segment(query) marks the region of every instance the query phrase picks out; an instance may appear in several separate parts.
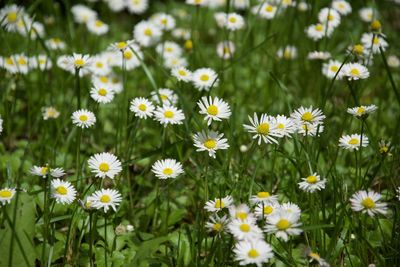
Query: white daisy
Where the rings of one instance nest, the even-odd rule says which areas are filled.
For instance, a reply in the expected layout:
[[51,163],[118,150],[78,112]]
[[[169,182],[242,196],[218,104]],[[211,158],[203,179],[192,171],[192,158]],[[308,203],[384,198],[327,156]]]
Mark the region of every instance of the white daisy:
[[319,22],[325,25],[328,25],[328,27],[333,27],[333,28],[337,27],[340,24],[341,20],[340,14],[334,9],[330,8],[322,8],[318,14],[318,16]]
[[258,217],[256,218],[262,219],[266,218],[266,217],[271,215],[275,212],[280,209],[280,206],[278,202],[274,202],[266,203],[261,202],[259,203],[258,203],[254,210],[254,214]]
[[400,65],[400,59],[395,55],[389,55],[387,58],[387,62],[388,66],[394,68],[398,68]]
[[324,179],[321,180],[320,176],[315,173],[313,173],[313,174],[305,178],[302,178],[302,182],[298,183],[299,184],[299,188],[306,192],[312,193],[316,191],[319,191],[325,188],[325,186],[326,180]]
[[350,108],[347,109],[347,113],[351,114],[352,115],[357,118],[365,118],[369,116],[369,115],[377,110],[377,106],[373,105],[365,106],[362,105],[362,106]]
[[48,165],[44,166],[38,166],[34,165],[30,170],[30,173],[34,175],[43,177],[44,178],[48,175],[53,177],[58,178],[65,175],[65,171],[61,168],[50,168]]
[[95,177],[103,178],[107,177],[111,179],[115,179],[113,178],[118,175],[122,170],[121,162],[120,162],[116,156],[112,154],[107,152],[102,152],[104,153],[98,153],[90,157],[88,160],[89,167],[92,173],[95,173]]
[[170,89],[166,88],[161,88],[157,91],[155,91],[151,92],[151,97],[153,101],[163,105],[174,105],[176,104],[178,100],[178,96]]
[[159,121],[160,123],[166,127],[169,124],[182,124],[185,117],[183,111],[173,106],[166,105],[164,106],[158,106],[154,113],[155,120]]
[[347,15],[351,13],[352,11],[351,5],[347,2],[343,0],[334,0],[331,5],[333,9],[334,9],[340,13],[342,15]]
[[311,124],[309,123],[305,123],[301,122],[303,123],[298,124],[297,132],[302,135],[305,136],[317,136],[324,131],[324,127],[322,124],[316,123]]
[[181,163],[176,161],[175,159],[162,159],[164,160],[159,160],[155,162],[152,166],[152,172],[160,179],[177,178],[180,174],[184,173],[183,168]]
[[209,232],[213,232],[220,233],[226,231],[226,227],[229,221],[227,216],[225,215],[221,216],[223,217],[218,216],[218,214],[212,214],[209,218],[209,219],[206,223],[205,227],[207,228]]
[[212,120],[216,121],[220,121],[223,119],[227,119],[230,117],[231,113],[229,105],[224,101],[215,96],[214,100],[211,96],[209,98],[205,97],[202,97],[197,103],[200,109],[200,114],[206,115],[205,116],[204,120],[208,120],[208,125],[211,125]]
[[249,222],[251,223],[255,223],[256,221],[253,214],[251,212],[249,207],[245,204],[241,204],[237,206],[233,206],[229,207],[229,213],[231,218]]
[[217,44],[217,49],[216,47],[217,54],[219,57],[226,60],[232,58],[235,51],[235,45],[233,42],[229,41],[222,41]]
[[342,72],[343,70],[343,76],[345,76],[349,79],[347,80],[355,80],[364,79],[368,78],[370,74],[369,73],[368,69],[364,66],[358,63],[346,63],[343,67]]
[[327,28],[326,25],[327,24],[319,23],[318,24],[314,24],[309,26],[306,30],[307,36],[311,39],[315,41],[319,40],[325,37],[330,37],[334,29],[335,28],[328,26]]
[[186,0],[186,2],[185,0],[186,4],[199,6],[206,6],[210,0]]
[[171,70],[172,77],[173,75],[178,81],[189,82],[191,81],[192,77],[192,72],[187,69],[184,67],[176,67]]
[[107,88],[103,86],[94,85],[91,90],[90,93],[91,98],[97,102],[102,104],[109,103],[114,99],[115,92],[111,89]]
[[80,4],[78,4],[73,6],[72,5],[71,11],[73,15],[74,19],[76,23],[86,23],[97,19],[97,12],[84,5]]
[[55,119],[59,117],[60,113],[56,108],[52,107],[44,107],[42,110],[42,115],[44,120]]
[[366,191],[362,190],[353,194],[351,198],[350,197],[351,206],[352,210],[359,212],[366,213],[370,216],[374,216],[379,214],[383,214],[383,215],[387,213],[387,204],[385,203],[380,202],[381,197],[382,198],[381,194],[377,193],[373,191]]
[[156,26],[152,23],[147,21],[142,21],[135,25],[133,33],[134,37],[134,39],[138,41],[141,46],[148,47],[158,42],[162,34],[161,30]]
[[194,146],[197,147],[196,151],[208,151],[209,156],[213,158],[217,157],[216,156],[216,151],[222,149],[224,150],[229,148],[229,145],[226,138],[223,138],[225,134],[212,131],[207,131],[209,132],[201,131],[203,132],[196,133],[194,136]]
[[232,205],[233,201],[232,197],[228,195],[229,196],[216,198],[213,200],[211,200],[207,201],[204,207],[204,209],[208,211],[209,212],[215,212],[221,210],[225,208],[229,208]]
[[150,18],[150,21],[163,30],[165,30],[169,31],[175,28],[176,24],[175,18],[172,16],[168,14],[164,13],[155,13],[157,14],[153,14]]
[[48,70],[52,68],[52,63],[50,59],[45,55],[38,55],[33,57],[32,56],[29,60],[29,63],[31,68],[37,68],[43,71],[44,70]]
[[260,239],[262,236],[262,230],[252,221],[237,219],[232,219],[228,226],[229,232],[233,235],[236,240],[249,240]]
[[102,190],[95,191],[92,196],[88,196],[87,200],[90,204],[90,207],[98,209],[103,209],[105,213],[110,209],[110,207],[115,211],[122,200],[122,196],[121,195],[117,190],[111,189],[100,189]]
[[308,59],[313,60],[326,60],[330,58],[331,56],[332,55],[328,52],[322,51],[312,51],[314,52],[310,52],[307,56]]
[[46,48],[47,47],[51,50],[62,50],[66,48],[66,44],[59,38],[51,38],[45,41]]
[[274,18],[276,14],[278,9],[277,6],[270,3],[265,2],[261,5],[257,5],[252,8],[252,13],[264,19],[270,20]]
[[378,15],[377,10],[374,9],[369,7],[364,7],[359,10],[359,15],[362,21],[363,20],[365,22],[372,22],[377,16]]
[[235,260],[239,261],[239,264],[242,265],[254,264],[259,267],[263,266],[263,264],[268,262],[269,260],[273,258],[273,254],[272,247],[262,239],[257,238],[252,240],[242,240],[237,242],[233,250],[235,254]]
[[89,31],[94,34],[97,35],[102,35],[106,34],[109,30],[109,26],[105,23],[102,21],[98,19],[94,20],[92,20],[88,21],[86,25]]
[[282,137],[286,136],[289,137],[296,131],[296,125],[291,118],[289,118],[283,115],[277,115],[275,118],[275,123],[274,123],[276,127],[275,128],[276,132]]
[[0,202],[2,205],[9,204],[14,196],[16,192],[17,191],[13,188],[9,188],[8,187],[0,189]]
[[172,58],[181,57],[182,53],[183,52],[181,47],[176,43],[171,41],[165,41],[167,42],[159,43],[156,47],[156,52],[161,56],[164,58]]
[[317,108],[315,109],[311,106],[307,108],[305,108],[302,106],[296,110],[292,113],[290,117],[295,123],[299,125],[306,124],[312,124],[321,125],[326,116],[324,115],[323,114],[321,110]]
[[254,113],[253,118],[250,116],[248,116],[251,125],[247,125],[245,124],[243,125],[246,130],[251,133],[254,133],[253,139],[257,139],[258,137],[258,145],[260,145],[263,140],[266,144],[271,143],[276,143],[277,145],[278,141],[273,137],[282,137],[281,133],[279,132],[278,132],[275,121],[275,118],[266,114],[261,114],[260,119],[258,119],[258,117],[256,113]]
[[154,106],[150,101],[142,97],[139,97],[132,99],[130,105],[130,111],[132,111],[136,117],[138,117],[142,119],[147,119],[147,117],[151,117],[150,118],[153,116]]
[[129,12],[135,14],[140,14],[144,13],[147,9],[149,5],[148,0],[125,0],[125,4],[128,9]]
[[256,194],[257,195],[252,195],[250,198],[250,202],[254,204],[261,203],[267,204],[272,203],[276,203],[278,200],[278,196],[276,195],[272,195],[268,192],[264,191],[261,191]]
[[76,196],[76,191],[75,189],[70,182],[66,181],[62,181],[61,179],[55,179],[51,181],[51,194],[52,198],[54,198],[57,203],[66,204],[70,204],[75,200]]
[[225,28],[231,31],[235,31],[244,28],[245,24],[244,18],[240,15],[236,13],[228,13],[227,15],[226,13]]
[[209,91],[211,87],[215,87],[218,86],[218,78],[217,74],[213,69],[207,68],[202,68],[195,70],[192,75],[192,81],[195,87],[201,91],[203,90],[208,91]]
[[372,33],[364,33],[361,38],[361,42],[365,48],[369,50],[369,51],[372,50],[372,53],[377,54],[375,53],[380,53],[380,50],[385,51],[388,46],[388,44],[383,35],[380,35]]
[[328,78],[332,79],[336,76],[335,80],[339,80],[342,78],[343,74],[342,69],[340,69],[342,62],[335,60],[329,60],[328,63],[324,63],[322,69],[322,73]]
[[0,9],[0,16],[1,26],[5,27],[7,31],[11,32],[15,32],[17,29],[17,24],[25,15],[25,13],[24,8],[14,4],[10,5],[7,5]]
[[188,65],[187,59],[183,57],[169,57],[164,59],[164,65],[167,69],[171,70],[175,68],[182,67],[187,67]]
[[127,41],[122,41],[113,43],[110,45],[108,49],[112,51],[120,51],[122,52],[131,47],[131,45],[135,44],[135,41],[133,40],[125,40]]
[[73,71],[78,70],[80,75],[85,75],[90,73],[90,70],[92,62],[90,57],[89,55],[85,55],[79,54],[74,53],[72,56],[68,56],[65,58],[66,62],[67,65],[66,65],[70,72],[75,72]]
[[110,64],[109,66],[108,60],[107,58],[101,55],[97,55],[97,56],[92,57],[92,63],[90,67],[90,71],[95,75],[102,76],[108,75],[112,70]]
[[278,58],[282,58],[286,60],[289,60],[297,58],[297,48],[293,46],[287,45],[289,46],[287,46],[283,48],[278,49],[277,54]]
[[368,137],[363,135],[364,136],[362,136],[358,134],[352,134],[350,135],[343,135],[339,140],[339,146],[345,149],[348,149],[352,151],[354,150],[358,150],[361,147],[367,147],[369,143]]
[[299,215],[294,213],[290,213],[284,210],[279,210],[267,217],[266,222],[267,223],[264,229],[267,233],[271,234],[275,234],[276,237],[285,240],[283,241],[288,241],[289,236],[293,236],[298,235],[303,231],[297,227],[299,227],[302,224],[298,222]]
[[73,124],[74,124],[79,127],[84,128],[88,128],[94,125],[96,121],[96,118],[93,112],[89,111],[85,109],[81,109],[74,112],[73,113],[71,117]]

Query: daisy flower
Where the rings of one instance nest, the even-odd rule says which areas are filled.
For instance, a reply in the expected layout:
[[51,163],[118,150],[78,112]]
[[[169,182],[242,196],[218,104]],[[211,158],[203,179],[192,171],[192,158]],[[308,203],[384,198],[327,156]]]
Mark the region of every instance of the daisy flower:
[[262,231],[253,221],[237,219],[232,219],[229,224],[228,227],[229,232],[233,235],[236,240],[249,240],[258,239],[262,238]]
[[311,39],[315,41],[317,41],[325,37],[330,37],[334,29],[334,28],[329,26],[327,27],[326,28],[326,24],[318,23],[319,24],[310,25],[306,30],[307,36]]
[[147,21],[142,21],[135,25],[133,33],[134,37],[134,39],[138,41],[140,45],[144,47],[148,47],[158,42],[162,34],[161,30],[156,26],[152,23]]
[[0,118],[0,135],[3,131],[3,121],[1,117]]
[[366,49],[371,50],[372,50],[372,53],[377,54],[375,53],[380,53],[380,50],[385,51],[388,46],[388,44],[385,39],[381,36],[377,34],[371,33],[364,33],[361,38],[361,42]]
[[204,120],[208,120],[208,125],[211,125],[212,120],[216,121],[220,121],[223,119],[227,119],[230,117],[231,113],[229,105],[224,101],[215,96],[214,100],[211,96],[207,99],[207,97],[202,97],[197,103],[200,109],[200,114],[206,115],[205,116]]
[[89,31],[90,32],[96,35],[102,35],[106,34],[109,30],[109,26],[105,23],[102,21],[98,19],[94,20],[88,21],[86,25]]
[[298,219],[299,219],[301,214],[301,210],[298,205],[291,202],[287,202],[280,205],[280,210],[291,214]]
[[90,93],[91,98],[97,102],[98,103],[103,104],[110,103],[114,98],[114,91],[105,87],[101,87],[96,85],[94,85],[91,90]]
[[218,78],[217,74],[213,69],[209,68],[201,68],[196,70],[195,70],[192,75],[192,81],[195,87],[201,91],[204,90],[208,92],[213,85],[214,87],[218,85]]
[[318,253],[314,252],[312,252],[312,250],[308,248],[306,252],[308,257],[310,258],[309,263],[310,261],[310,264],[316,263],[321,267],[330,267],[330,265],[325,259],[321,258],[321,257]]
[[225,208],[229,208],[232,205],[233,201],[232,197],[228,195],[229,196],[217,198],[213,199],[215,200],[210,200],[206,202],[204,209],[208,211],[209,212],[215,212],[221,210]]
[[361,147],[367,147],[369,143],[368,137],[363,135],[364,136],[362,136],[358,134],[353,134],[349,135],[343,135],[339,140],[339,146],[346,149],[353,151],[353,150],[357,150]]
[[219,133],[214,131],[207,131],[209,132],[201,131],[203,132],[196,133],[194,136],[194,146],[197,147],[197,151],[208,151],[209,156],[213,158],[216,158],[216,151],[222,149],[224,150],[229,148],[229,145],[226,138],[222,138],[224,137],[223,133]]
[[187,69],[184,67],[176,67],[171,70],[172,77],[173,75],[178,81],[189,82],[191,81],[192,77],[192,72]]
[[2,205],[9,204],[14,196],[16,192],[15,188],[6,188],[8,187],[0,189],[0,202]]
[[198,6],[206,6],[210,0],[186,0],[186,2],[185,0],[186,4]]
[[161,29],[169,31],[175,28],[176,24],[176,22],[173,16],[170,15],[165,13],[155,13],[157,14],[153,14],[150,18],[151,23],[152,22]]
[[90,207],[98,209],[103,209],[105,213],[110,209],[110,207],[115,211],[122,200],[122,196],[121,195],[117,190],[111,189],[100,189],[102,190],[95,191],[92,196],[89,196],[87,200],[90,204]]
[[80,75],[85,75],[89,73],[91,67],[92,61],[89,55],[85,55],[79,54],[74,53],[72,56],[67,56],[66,59],[67,66],[70,71],[74,70],[78,70]]
[[373,105],[365,106],[362,105],[362,106],[350,108],[347,109],[347,113],[351,114],[352,115],[357,118],[365,118],[369,116],[369,115],[377,110],[377,106]]
[[130,111],[132,111],[134,113],[135,117],[138,117],[142,119],[147,119],[147,117],[151,117],[150,118],[153,116],[154,106],[150,101],[142,97],[138,97],[133,99],[132,98],[130,105]]
[[42,115],[44,120],[55,119],[59,117],[60,113],[56,108],[49,106],[51,107],[44,107],[42,110]]
[[242,265],[254,264],[259,267],[263,266],[263,264],[268,262],[269,260],[273,258],[273,254],[272,247],[267,243],[263,240],[259,238],[251,240],[244,240],[237,242],[233,250],[235,254],[235,260],[239,261],[239,264]]
[[342,15],[347,15],[351,13],[352,11],[351,5],[347,2],[343,0],[334,0],[331,5],[333,9],[334,9]]
[[391,155],[390,152],[391,147],[391,143],[389,141],[381,140],[380,140],[378,144],[379,146],[379,153],[382,155]]
[[89,22],[97,19],[97,12],[84,5],[80,4],[79,4],[72,6],[71,11],[73,15],[74,19],[75,22],[81,24]]
[[298,133],[304,136],[309,136],[314,137],[312,136],[317,136],[324,131],[324,126],[321,124],[313,123],[315,124],[305,123],[301,123],[298,125],[297,132]]
[[44,178],[49,175],[53,177],[57,178],[61,177],[65,175],[65,171],[61,168],[51,168],[47,165],[45,166],[37,166],[35,165],[30,169],[30,173],[37,176],[42,176],[40,177]]
[[342,72],[343,70],[343,76],[345,76],[349,79],[347,80],[354,80],[365,79],[369,77],[369,73],[368,69],[364,66],[358,63],[346,63],[343,67]]
[[278,49],[277,54],[278,58],[282,58],[286,60],[288,60],[297,58],[297,48],[293,46],[287,45],[289,46],[287,46],[283,48]]
[[94,125],[96,121],[96,118],[93,112],[89,111],[85,109],[81,109],[74,112],[73,113],[71,117],[73,124],[74,124],[79,127],[84,128],[88,128]]
[[271,234],[275,234],[276,237],[285,240],[283,241],[288,241],[289,236],[293,235],[294,236],[299,235],[303,231],[297,227],[299,227],[302,224],[298,222],[299,217],[300,216],[294,213],[290,213],[284,210],[279,210],[267,217],[266,222],[267,223],[264,229],[267,233]]
[[125,3],[126,6],[129,12],[135,14],[143,14],[147,9],[149,5],[148,0],[126,0]]
[[366,8],[361,8],[359,11],[359,15],[362,21],[363,20],[365,22],[372,22],[376,17],[378,13],[377,12],[377,11],[372,8],[368,7],[364,7]]
[[235,51],[235,45],[233,42],[229,41],[222,41],[224,42],[219,42],[217,45],[216,52],[217,50],[217,55],[221,58],[226,60],[232,58]]
[[260,219],[262,219],[266,217],[271,215],[278,210],[279,210],[280,206],[278,202],[274,202],[266,203],[261,202],[259,203],[258,203],[254,210],[254,214]]
[[182,67],[186,67],[188,66],[188,62],[187,62],[186,58],[182,57],[169,57],[164,59],[164,65],[167,69],[171,70],[175,68]]
[[331,79],[336,78],[334,79],[339,80],[342,78],[343,74],[342,70],[340,67],[342,66],[342,62],[335,60],[329,60],[328,62],[323,64],[322,71],[322,72],[326,77]]
[[45,41],[45,46],[51,50],[62,50],[66,48],[66,44],[59,38],[51,38]]
[[272,195],[268,192],[264,191],[261,191],[256,194],[257,195],[252,195],[250,198],[250,202],[254,204],[261,203],[267,204],[272,203],[277,203],[278,199],[278,196],[276,195]]
[[206,223],[205,227],[207,228],[209,232],[215,232],[219,234],[220,233],[224,232],[229,221],[226,215],[224,215],[221,217],[216,214],[212,214],[209,218],[209,219]]
[[236,219],[244,221],[247,220],[248,222],[255,223],[256,220],[255,219],[253,215],[250,211],[250,208],[245,204],[241,204],[237,206],[232,206],[229,208],[229,212],[230,216],[232,219]]
[[160,124],[164,125],[165,127],[169,124],[182,124],[185,117],[183,111],[173,106],[166,105],[164,106],[158,106],[156,110],[154,112],[154,116],[156,120],[160,122]]
[[52,63],[50,59],[45,55],[38,55],[33,57],[32,56],[29,60],[29,63],[31,68],[37,68],[43,71],[44,70],[48,70],[52,68]]
[[270,20],[274,18],[278,9],[275,5],[273,5],[270,3],[264,3],[261,5],[257,5],[252,8],[252,13],[264,19]]
[[5,27],[7,31],[11,32],[15,32],[17,29],[17,24],[25,15],[25,13],[24,8],[14,4],[10,5],[7,5],[0,9],[0,16],[1,26]]
[[280,136],[281,137],[287,136],[288,137],[296,131],[296,126],[292,119],[287,117],[283,115],[277,115],[275,118],[275,129],[276,131]]
[[66,204],[70,204],[75,200],[76,196],[76,191],[75,189],[70,182],[66,181],[62,181],[61,179],[56,179],[51,181],[51,194],[52,198],[54,198],[57,203]]
[[98,153],[90,157],[88,160],[89,167],[92,173],[95,173],[95,177],[103,178],[107,177],[111,179],[112,179],[122,171],[122,168],[121,163],[116,156],[112,154],[107,152],[102,152],[104,153]]
[[330,58],[331,56],[332,55],[328,52],[320,51],[312,51],[314,52],[310,52],[307,56],[307,59],[314,60],[326,60]]
[[330,8],[322,8],[318,14],[318,16],[319,22],[325,25],[328,25],[328,27],[333,27],[333,28],[337,27],[340,24],[341,20],[340,14],[334,9]]
[[[178,100],[178,96],[170,89],[166,88],[161,88],[157,91],[153,91],[151,94],[152,99],[153,101],[163,105],[172,105],[176,104]],[[160,101],[161,99],[161,103]]]
[[275,120],[272,116],[268,116],[267,114],[261,114],[260,119],[258,119],[258,117],[256,113],[254,113],[253,118],[250,116],[248,116],[251,125],[247,125],[245,124],[243,125],[246,130],[251,133],[254,133],[253,139],[257,139],[258,137],[258,145],[260,145],[263,140],[266,144],[271,143],[276,143],[277,145],[278,141],[273,137],[282,137],[282,135],[277,131],[276,127]]
[[302,182],[298,183],[300,189],[306,192],[312,193],[316,191],[319,191],[325,188],[325,186],[326,180],[324,179],[321,180],[320,176],[315,173],[313,173],[313,174],[305,178],[302,178]]
[[400,65],[400,59],[395,55],[389,55],[387,58],[387,62],[388,66],[394,68],[398,68]]
[[162,160],[159,160],[154,163],[152,167],[152,172],[160,179],[177,178],[180,174],[184,173],[183,168],[181,163],[176,161],[175,159],[166,159]]
[[240,15],[236,13],[228,13],[227,15],[226,13],[226,18],[224,27],[229,30],[232,31],[240,30],[240,29],[244,28],[245,24],[244,18]]
[[322,124],[325,117],[320,109],[316,108],[314,110],[312,106],[305,108],[301,106],[301,107],[294,111],[291,115],[291,119],[296,123],[300,125],[303,124],[315,124],[319,125]]
[[381,194],[377,193],[373,191],[367,191],[361,190],[352,195],[350,199],[351,205],[352,210],[358,212],[366,213],[370,216],[374,216],[378,214],[386,214],[387,212],[387,204],[385,203],[380,202],[381,197],[382,198]]
[[164,58],[172,58],[181,57],[182,53],[183,52],[181,47],[176,43],[171,41],[166,41],[166,42],[158,44],[156,47],[156,52],[161,56]]
[[105,56],[99,55],[92,57],[92,63],[90,67],[90,71],[95,75],[102,76],[108,75],[112,70],[110,64],[109,66],[108,60]]
[[131,45],[135,44],[135,41],[133,40],[126,40],[128,41],[124,41],[116,42],[111,44],[108,49],[112,51],[118,51],[122,52],[131,47]]

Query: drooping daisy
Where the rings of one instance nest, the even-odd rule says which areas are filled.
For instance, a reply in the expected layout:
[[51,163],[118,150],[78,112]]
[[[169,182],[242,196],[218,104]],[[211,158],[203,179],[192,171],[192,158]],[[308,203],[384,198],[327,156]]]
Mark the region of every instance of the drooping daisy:
[[200,114],[206,115],[205,116],[204,120],[207,120],[209,126],[213,120],[216,121],[220,121],[223,119],[227,119],[230,117],[231,113],[229,105],[224,101],[215,96],[214,100],[211,96],[209,98],[205,97],[202,97],[197,103],[200,109]]
[[352,115],[357,118],[365,118],[369,116],[369,115],[377,110],[377,106],[373,105],[365,106],[362,105],[362,106],[350,108],[347,109],[347,113],[351,114]]
[[96,35],[102,35],[106,34],[109,30],[109,26],[105,23],[102,21],[98,19],[94,20],[92,20],[87,22],[87,27],[90,32]]
[[276,195],[271,195],[269,192],[265,191],[261,191],[256,194],[257,195],[252,195],[250,198],[250,202],[254,204],[261,203],[269,204],[270,203],[277,203],[278,199],[278,196]]
[[191,81],[192,74],[193,73],[184,67],[176,67],[171,70],[172,77],[173,75],[178,81],[189,82]]
[[133,33],[134,35],[134,39],[138,41],[141,46],[148,47],[158,42],[162,34],[161,30],[156,26],[152,23],[147,21],[142,21],[135,25]]
[[326,27],[326,24],[320,23],[312,25],[310,25],[306,30],[307,36],[311,39],[315,41],[317,41],[325,37],[330,37],[334,29],[334,28],[330,26]]
[[345,76],[349,79],[347,80],[354,80],[365,79],[369,77],[369,73],[368,69],[364,66],[358,63],[346,63],[343,67],[342,72],[343,70],[343,76]]
[[253,118],[250,116],[248,116],[251,125],[247,125],[245,124],[243,125],[246,130],[251,133],[254,133],[253,139],[257,139],[258,137],[258,145],[260,145],[263,140],[266,144],[271,143],[276,143],[277,145],[278,141],[273,137],[282,137],[282,135],[277,131],[276,127],[275,120],[273,117],[266,114],[261,114],[260,119],[258,119],[258,117],[256,113],[254,113]]
[[325,188],[326,179],[321,179],[319,175],[316,174],[318,173],[313,173],[313,174],[305,178],[302,178],[302,182],[298,183],[300,189],[306,192],[312,193],[316,191],[319,191]]
[[115,94],[113,90],[102,86],[94,85],[91,90],[90,93],[91,98],[97,102],[103,104],[110,103],[114,98],[114,94]]
[[238,240],[249,240],[258,239],[262,236],[262,232],[260,228],[252,221],[237,219],[232,219],[229,224],[228,227],[230,233]]
[[318,14],[318,16],[319,22],[325,25],[328,25],[328,27],[333,27],[333,28],[337,27],[340,24],[341,20],[340,14],[334,9],[330,8],[322,8]]
[[57,203],[66,204],[71,204],[75,199],[76,195],[76,191],[75,189],[70,182],[66,181],[62,181],[61,179],[55,179],[51,181],[51,194],[52,198],[54,198]]
[[263,240],[259,238],[251,240],[242,240],[237,243],[234,248],[235,260],[239,261],[239,264],[242,265],[254,264],[259,267],[263,266],[263,264],[268,262],[274,256],[271,246]]
[[380,53],[380,50],[385,51],[388,46],[388,44],[386,40],[384,39],[383,35],[380,35],[372,33],[364,33],[361,38],[361,42],[366,49],[371,50],[372,50],[372,53],[377,54],[375,53]]
[[105,213],[110,209],[110,206],[115,212],[119,205],[122,200],[122,196],[121,195],[117,190],[111,189],[100,189],[102,190],[95,191],[92,195],[87,198],[87,201],[90,203],[90,207],[98,209],[103,209]]
[[130,111],[132,111],[136,117],[138,117],[142,119],[147,119],[147,117],[151,117],[150,118],[153,116],[154,106],[150,101],[142,97],[133,98],[130,104]]
[[339,146],[352,151],[354,150],[358,150],[361,147],[367,147],[369,143],[368,137],[364,135],[362,136],[358,134],[353,134],[349,135],[343,135],[339,140]]
[[229,209],[229,213],[231,218],[240,220],[245,221],[245,220],[251,223],[255,223],[256,221],[253,214],[251,212],[249,207],[245,204],[241,204],[237,206],[233,206],[233,204]]
[[283,48],[278,49],[277,54],[278,58],[282,58],[286,60],[289,60],[297,58],[297,48],[293,46],[287,45],[289,46],[287,46]]
[[229,148],[229,145],[226,138],[223,138],[225,134],[212,131],[207,131],[209,132],[201,131],[203,132],[196,133],[194,136],[194,146],[197,147],[196,151],[208,151],[209,156],[213,158],[217,157],[216,156],[216,151],[222,149],[224,150]]
[[147,0],[126,0],[125,3],[126,7],[127,7],[129,12],[135,14],[140,14],[144,13],[147,9],[149,4],[148,2],[150,2]]
[[302,224],[298,222],[299,218],[299,215],[294,213],[290,213],[284,210],[279,210],[267,217],[266,222],[267,223],[264,229],[269,234],[273,233],[276,237],[285,240],[283,241],[288,241],[289,236],[293,236],[298,235],[303,231],[297,227],[299,227]]
[[347,2],[343,0],[334,0],[331,5],[333,9],[334,9],[340,13],[342,15],[347,15],[351,13],[352,11],[351,5]]
[[88,160],[89,167],[92,173],[95,173],[95,177],[103,178],[107,177],[111,179],[115,179],[113,178],[118,175],[122,170],[121,162],[120,162],[116,156],[112,154],[107,152],[102,152],[104,153],[98,153],[90,157]]
[[328,63],[324,63],[322,68],[322,72],[326,77],[331,79],[336,78],[334,79],[339,80],[342,78],[343,74],[341,67],[342,66],[342,62],[335,60],[329,60]]
[[48,175],[52,176],[53,177],[58,178],[65,175],[65,171],[61,168],[50,168],[48,165],[44,166],[38,166],[34,165],[30,170],[30,173],[34,175],[43,177],[44,178]]
[[380,154],[385,156],[387,155],[391,155],[390,153],[391,147],[391,143],[389,141],[381,140],[380,140],[378,144],[379,146],[379,152]]
[[380,214],[386,214],[387,212],[387,204],[385,203],[380,202],[381,197],[382,198],[381,194],[377,193],[373,191],[367,191],[361,190],[352,195],[350,199],[351,205],[352,210],[359,212],[366,213],[370,216],[374,216]]
[[169,124],[182,124],[185,117],[183,111],[173,106],[165,105],[163,106],[158,106],[156,110],[154,112],[154,116],[156,120],[160,122],[160,124],[164,125],[165,127]]
[[163,105],[174,105],[176,104],[178,100],[178,96],[170,89],[166,88],[161,88],[157,91],[153,91],[151,94],[152,99],[153,101]]
[[219,197],[212,200],[207,201],[204,207],[204,209],[210,212],[215,212],[221,210],[225,208],[229,208],[232,205],[233,201],[232,197],[228,195],[229,196],[223,197]]
[[81,109],[74,112],[73,113],[71,117],[73,124],[74,124],[79,127],[84,128],[88,128],[94,125],[96,121],[96,118],[93,112],[89,111],[85,109]]
[[310,52],[307,56],[307,59],[314,60],[326,60],[330,58],[331,56],[332,55],[328,52],[324,51],[312,51],[314,52]]
[[311,259],[309,259],[310,264],[317,264],[321,267],[330,267],[330,264],[317,253],[312,251],[309,247],[306,251],[307,256]]
[[165,159],[163,160],[159,160],[154,163],[152,167],[152,172],[160,179],[176,178],[177,177],[184,172],[183,169],[182,164],[174,159]]
[[224,59],[228,59],[232,58],[235,51],[235,45],[233,42],[229,41],[223,41],[219,43],[218,43],[216,48],[217,54],[220,58]]
[[59,117],[60,113],[56,108],[52,107],[44,107],[42,110],[42,115],[44,120],[55,119]]
[[311,106],[307,108],[305,108],[301,106],[301,107],[294,111],[291,115],[291,119],[296,123],[299,125],[304,124],[315,124],[319,125],[322,124],[326,116],[323,114],[321,110],[317,108],[315,109]]
[[59,38],[51,38],[45,41],[46,48],[47,47],[51,50],[62,50],[66,48],[66,44]]
[[213,69],[207,68],[202,68],[195,70],[192,75],[192,81],[195,87],[201,91],[203,90],[208,91],[209,91],[211,87],[214,87],[218,85],[218,78],[217,74]]
[[216,214],[212,214],[209,218],[209,219],[206,223],[205,227],[207,228],[209,232],[215,232],[218,234],[223,232],[226,231],[226,227],[229,221],[227,216],[225,215],[224,215],[221,217]]
[[81,24],[89,22],[97,19],[97,12],[84,5],[80,4],[79,4],[72,6],[71,11],[73,15],[75,23],[76,22],[77,23],[81,23]]
[[0,189],[0,203],[3,205],[9,204],[14,196],[16,192],[15,188],[9,188],[8,187]]
[[254,214],[260,219],[266,218],[266,217],[271,215],[275,212],[280,209],[280,206],[278,202],[274,202],[266,203],[261,202],[259,203],[258,203],[254,210]]

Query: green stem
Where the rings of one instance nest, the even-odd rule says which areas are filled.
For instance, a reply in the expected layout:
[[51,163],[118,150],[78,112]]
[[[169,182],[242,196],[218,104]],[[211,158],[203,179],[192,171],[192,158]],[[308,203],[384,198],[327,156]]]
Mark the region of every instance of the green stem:
[[383,51],[381,47],[379,48],[382,59],[386,70],[390,81],[391,85],[396,97],[397,101],[399,104],[400,106],[400,95],[397,88],[391,73],[389,66],[388,66],[386,58]]
[[90,267],[91,267],[95,266],[93,264],[93,230],[92,226],[93,226],[92,222],[93,212],[90,212],[89,217],[89,257]]
[[106,267],[107,267],[107,248],[108,244],[107,239],[107,215],[105,215],[104,220],[104,237],[105,235],[104,248],[105,264]]
[[46,258],[46,249],[48,234],[48,223],[49,223],[48,219],[49,215],[48,204],[48,185],[49,177],[47,174],[44,181],[44,194],[43,221],[44,225],[43,238],[42,248],[41,263],[44,267],[45,266]]
[[80,78],[79,73],[80,69],[78,68],[76,68],[75,71],[75,85],[77,100],[77,109],[79,110],[81,108],[81,104],[80,89]]

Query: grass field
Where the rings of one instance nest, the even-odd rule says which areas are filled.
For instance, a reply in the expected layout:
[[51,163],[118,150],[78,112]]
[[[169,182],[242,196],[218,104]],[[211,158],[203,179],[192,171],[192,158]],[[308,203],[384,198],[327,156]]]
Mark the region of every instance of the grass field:
[[0,102],[0,266],[240,266],[400,266],[400,175],[399,141],[400,137],[400,1],[377,1],[207,0],[166,1],[147,0],[33,1],[2,1],[0,9]]

